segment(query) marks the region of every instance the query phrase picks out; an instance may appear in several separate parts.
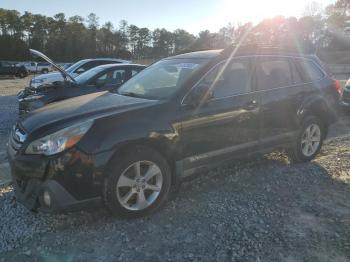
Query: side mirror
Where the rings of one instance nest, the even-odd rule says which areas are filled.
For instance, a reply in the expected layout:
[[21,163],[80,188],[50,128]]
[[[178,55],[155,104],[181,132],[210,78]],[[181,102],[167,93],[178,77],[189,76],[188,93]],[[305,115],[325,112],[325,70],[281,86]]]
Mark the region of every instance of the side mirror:
[[102,88],[105,84],[105,80],[103,79],[97,79],[95,83],[98,88]]
[[185,104],[187,104],[194,108],[201,104],[205,104],[209,99],[213,97],[213,93],[207,85],[200,85],[196,87],[188,94],[188,95],[185,101]]
[[76,70],[76,73],[80,74],[86,71],[85,70],[84,68],[80,68]]

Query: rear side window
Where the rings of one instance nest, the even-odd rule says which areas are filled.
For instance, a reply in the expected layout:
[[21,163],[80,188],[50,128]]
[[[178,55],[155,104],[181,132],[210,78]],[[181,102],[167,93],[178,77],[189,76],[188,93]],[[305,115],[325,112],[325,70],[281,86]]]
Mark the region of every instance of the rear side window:
[[313,61],[305,59],[298,59],[300,58],[296,59],[296,60],[303,74],[304,82],[311,82],[316,81],[324,77],[324,74],[320,69]]
[[293,83],[290,64],[288,60],[284,58],[274,57],[269,58],[262,58],[258,60],[257,72],[256,76],[257,90],[267,90],[275,88],[291,86]]
[[301,73],[300,72],[300,68],[299,70],[296,64],[293,60],[290,60],[291,69],[292,73],[293,83],[295,85],[300,85],[305,83],[305,81],[304,81]]
[[132,69],[131,74],[132,77],[138,73],[143,69],[139,68],[136,68],[138,69]]

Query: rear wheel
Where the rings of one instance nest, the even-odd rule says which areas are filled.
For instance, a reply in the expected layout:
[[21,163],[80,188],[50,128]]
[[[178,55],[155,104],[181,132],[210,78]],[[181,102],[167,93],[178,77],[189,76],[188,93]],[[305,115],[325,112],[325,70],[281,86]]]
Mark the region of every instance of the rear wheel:
[[322,146],[326,133],[326,128],[322,121],[318,118],[314,116],[310,116],[305,118],[301,127],[294,142],[293,142],[292,146],[288,151],[289,157],[293,163],[297,163],[310,161],[316,157]]
[[48,69],[43,69],[42,72],[44,74],[48,73]]
[[167,199],[169,194],[171,182],[171,176],[170,169],[165,159],[157,152],[151,149],[143,147],[137,147],[134,151],[127,153],[122,159],[118,159],[117,163],[110,167],[108,176],[105,181],[104,192],[104,199],[105,203],[109,209],[114,215],[131,218],[139,217],[147,215],[157,210]]
[[17,75],[21,78],[25,78],[26,77],[26,73],[25,72],[21,72]]

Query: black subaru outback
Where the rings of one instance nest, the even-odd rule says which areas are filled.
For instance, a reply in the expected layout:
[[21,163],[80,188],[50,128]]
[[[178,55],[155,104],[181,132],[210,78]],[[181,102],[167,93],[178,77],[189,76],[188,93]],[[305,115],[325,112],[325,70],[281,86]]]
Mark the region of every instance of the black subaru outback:
[[178,188],[184,178],[201,170],[257,152],[267,152],[276,148],[285,148],[293,162],[304,162],[312,160],[318,153],[327,134],[328,126],[337,118],[334,109],[339,102],[339,94],[335,82],[315,56],[263,48],[256,49],[231,47],[224,50],[211,50],[184,54],[164,59],[152,65],[121,86],[117,92],[100,92],[62,101],[37,110],[15,125],[9,143],[8,152],[17,198],[31,210],[61,211],[72,210],[87,205],[104,203],[114,214],[126,217],[137,217],[149,214],[163,205],[173,190]]

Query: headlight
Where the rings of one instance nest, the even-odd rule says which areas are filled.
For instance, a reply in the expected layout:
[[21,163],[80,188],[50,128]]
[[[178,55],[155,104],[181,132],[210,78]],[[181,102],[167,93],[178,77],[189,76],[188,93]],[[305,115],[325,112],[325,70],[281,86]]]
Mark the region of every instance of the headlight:
[[52,134],[46,136],[42,138],[36,140],[30,143],[25,152],[27,154],[42,154],[47,156],[59,153],[75,145],[84,135],[90,128],[93,124],[93,120],[89,120],[81,123],[76,124],[58,131]]
[[42,79],[33,79],[30,81],[34,84],[37,84],[44,83],[44,80]]
[[44,79],[32,79],[30,83],[30,86],[36,88],[43,84],[44,83]]

